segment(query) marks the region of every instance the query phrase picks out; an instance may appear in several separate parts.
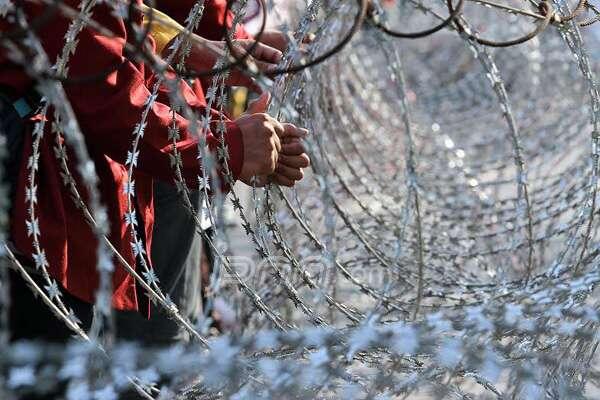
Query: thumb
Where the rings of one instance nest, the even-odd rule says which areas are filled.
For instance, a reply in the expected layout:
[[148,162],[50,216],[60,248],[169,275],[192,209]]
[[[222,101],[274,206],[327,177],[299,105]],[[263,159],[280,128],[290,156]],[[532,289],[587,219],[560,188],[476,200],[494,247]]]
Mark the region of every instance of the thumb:
[[263,113],[267,111],[271,98],[270,92],[263,92],[258,98],[250,103],[249,104],[247,109],[246,114]]

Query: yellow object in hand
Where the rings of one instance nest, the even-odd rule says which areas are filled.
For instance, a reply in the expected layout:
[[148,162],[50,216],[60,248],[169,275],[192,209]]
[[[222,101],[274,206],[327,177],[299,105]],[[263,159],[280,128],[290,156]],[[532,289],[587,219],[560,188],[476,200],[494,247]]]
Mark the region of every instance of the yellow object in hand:
[[150,15],[152,15],[152,23],[150,27],[150,33],[155,41],[157,54],[161,54],[169,42],[185,29],[184,27],[167,15],[157,10],[142,4],[142,11],[144,15],[143,20],[143,25],[145,30],[150,22]]

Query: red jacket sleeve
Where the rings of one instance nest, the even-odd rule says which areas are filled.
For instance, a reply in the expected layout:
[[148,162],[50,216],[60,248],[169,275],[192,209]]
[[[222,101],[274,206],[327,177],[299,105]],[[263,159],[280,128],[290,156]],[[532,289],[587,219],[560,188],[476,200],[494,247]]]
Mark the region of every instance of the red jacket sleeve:
[[[110,70],[114,65],[119,67],[104,77],[81,84],[65,86],[67,93],[85,137],[87,145],[124,165],[131,148],[134,128],[140,121],[150,94],[146,81],[145,67],[143,63],[135,63],[125,58],[125,45],[128,35],[123,19],[112,16],[112,8],[99,4],[94,10],[93,19],[114,33],[114,37],[105,36],[89,28],[84,29],[78,36],[79,43],[69,62],[69,77],[98,76],[99,72]],[[168,128],[171,124],[172,115],[168,106],[163,103],[155,102],[147,117],[143,136],[138,149],[137,169],[153,177],[170,182],[174,180],[174,173],[170,163],[171,143],[168,137]],[[197,138],[188,131],[188,121],[176,113],[176,123],[182,139],[176,144],[182,158],[184,176],[190,185],[196,185],[199,171]],[[54,60],[63,46],[68,20],[57,16],[46,24],[39,36],[50,59]],[[226,143],[229,151],[229,164],[235,179],[239,174],[243,160],[243,145],[240,130],[233,121],[227,121]],[[187,85],[180,85],[183,97],[203,115],[204,111],[204,101],[197,98]],[[218,139],[210,133],[206,137],[207,144],[213,151],[217,145]],[[78,1],[68,0],[67,4],[76,9]],[[44,10],[31,10],[33,17]]]
[[[209,40],[223,40],[223,29],[225,23],[227,28],[231,28],[233,20],[233,12],[226,13],[227,5],[227,0],[205,0],[205,8],[199,26],[195,33]],[[156,8],[167,14],[181,24],[185,26],[185,21],[196,1],[194,0],[156,0],[155,3]],[[243,40],[251,37],[245,30],[242,24],[238,24],[234,37]]]

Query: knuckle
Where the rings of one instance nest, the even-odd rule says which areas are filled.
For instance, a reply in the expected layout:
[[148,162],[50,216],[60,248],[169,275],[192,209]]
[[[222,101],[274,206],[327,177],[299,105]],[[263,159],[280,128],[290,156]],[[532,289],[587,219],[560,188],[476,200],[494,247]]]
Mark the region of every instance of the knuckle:
[[262,124],[262,128],[264,129],[265,133],[269,135],[272,134],[272,128],[271,123],[267,120],[263,120],[261,124]]

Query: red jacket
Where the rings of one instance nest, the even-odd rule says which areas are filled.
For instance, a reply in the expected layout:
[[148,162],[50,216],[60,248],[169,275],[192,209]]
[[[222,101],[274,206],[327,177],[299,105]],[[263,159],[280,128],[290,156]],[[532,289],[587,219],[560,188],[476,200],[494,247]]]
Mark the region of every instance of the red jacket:
[[[115,37],[103,36],[88,27],[78,35],[78,46],[69,63],[69,76],[95,75],[118,62],[125,61],[122,66],[104,78],[90,83],[64,86],[76,114],[99,178],[102,201],[107,208],[110,226],[110,240],[131,265],[136,266],[130,245],[131,233],[123,220],[127,202],[123,187],[127,179],[127,170],[124,164],[131,145],[133,128],[140,118],[149,94],[148,85],[152,78],[151,71],[142,63],[124,59],[124,44],[129,39],[124,21],[112,15],[112,9],[105,4],[94,7],[93,18],[114,33]],[[98,280],[96,269],[96,241],[81,212],[75,206],[61,180],[60,169],[53,150],[54,135],[48,125],[40,147],[37,212],[41,232],[40,241],[49,262],[49,272],[68,292],[87,302],[93,302]],[[145,230],[147,251],[151,248],[153,217],[153,179],[159,179],[172,182],[174,178],[169,159],[170,145],[167,135],[167,128],[172,118],[167,104],[156,102],[148,116],[146,130],[140,146],[138,165],[134,174],[138,216]],[[31,152],[31,135],[27,133],[23,153],[23,162],[12,215],[11,236],[18,251],[30,258],[33,251],[31,239],[27,235],[25,222],[28,214],[25,193],[27,174],[26,164]],[[113,306],[118,309],[136,309],[139,303],[134,280],[115,260]],[[198,172],[197,141],[187,131],[187,120],[176,116],[182,137],[177,146],[182,155],[184,174],[190,185],[196,185]],[[56,15],[40,28],[38,36],[51,60],[55,60],[64,44],[64,37],[69,21]],[[22,70],[9,63],[3,49],[0,53],[0,84],[12,88],[18,94],[24,94],[34,83]],[[239,174],[243,160],[243,145],[239,129],[234,122],[228,121],[226,140],[230,154],[229,162],[235,178]],[[188,104],[201,112],[205,104],[204,98],[194,93],[185,83],[180,90]],[[42,14],[44,7],[25,2],[27,14],[31,19]],[[0,19],[0,32],[13,28],[6,20]],[[216,138],[211,134],[206,139],[210,146],[216,146]],[[75,157],[70,155],[70,171],[76,171]],[[66,4],[76,9],[78,2],[74,0],[62,0]]]
[[[195,33],[209,40],[223,40],[223,26],[225,22],[228,28],[232,27],[233,15],[230,11],[226,16],[227,0],[206,0],[204,4],[205,6],[200,23]],[[156,8],[167,14],[181,24],[185,26],[185,21],[196,1],[197,0],[156,0],[155,3]],[[242,24],[237,24],[235,37],[241,39],[249,38],[250,36],[245,30]]]
[[[199,35],[210,40],[223,40],[223,27],[225,23],[230,30],[233,20],[233,14],[230,10],[227,14],[227,0],[206,0],[204,10],[199,25],[195,32]],[[182,25],[186,25],[185,21],[197,0],[155,0],[154,4],[157,9],[165,13]],[[205,76],[193,81],[192,88],[198,94],[207,89],[210,85],[212,80],[209,76]],[[238,39],[244,39],[251,38],[251,35],[246,32],[242,24],[237,24],[234,37]]]

